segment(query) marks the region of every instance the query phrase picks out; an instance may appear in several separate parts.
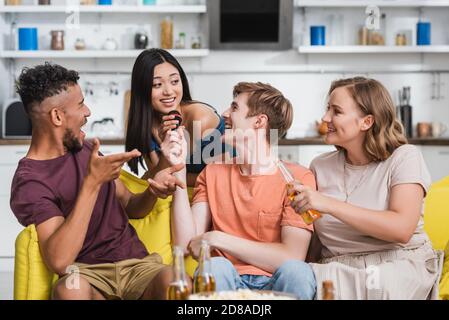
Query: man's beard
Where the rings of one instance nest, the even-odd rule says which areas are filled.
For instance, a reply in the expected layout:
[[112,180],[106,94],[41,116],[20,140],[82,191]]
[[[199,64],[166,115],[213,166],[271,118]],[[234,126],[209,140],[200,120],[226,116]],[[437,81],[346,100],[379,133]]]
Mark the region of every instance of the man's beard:
[[66,129],[63,139],[63,144],[67,150],[69,152],[76,153],[82,150],[83,146],[80,142],[74,135],[72,130],[70,129]]

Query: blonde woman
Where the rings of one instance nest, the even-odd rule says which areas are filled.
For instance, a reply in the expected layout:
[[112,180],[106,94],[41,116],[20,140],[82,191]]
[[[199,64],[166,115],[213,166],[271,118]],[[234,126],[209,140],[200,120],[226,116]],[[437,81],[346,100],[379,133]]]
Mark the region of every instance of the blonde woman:
[[316,177],[318,191],[306,186],[296,186],[300,193],[291,204],[298,213],[312,208],[323,213],[322,217],[314,222],[316,235],[309,253],[320,261],[311,264],[317,280],[317,299],[321,298],[321,283],[325,280],[333,280],[336,299],[424,299],[437,296],[437,288],[439,269],[439,258],[423,228],[423,200],[431,183],[431,179],[419,149],[407,143],[401,124],[396,119],[393,101],[384,86],[376,80],[357,77],[333,82],[329,91],[328,109],[322,120],[328,125],[328,132],[325,138],[326,143],[335,145],[337,150],[320,156],[313,160],[311,168]]

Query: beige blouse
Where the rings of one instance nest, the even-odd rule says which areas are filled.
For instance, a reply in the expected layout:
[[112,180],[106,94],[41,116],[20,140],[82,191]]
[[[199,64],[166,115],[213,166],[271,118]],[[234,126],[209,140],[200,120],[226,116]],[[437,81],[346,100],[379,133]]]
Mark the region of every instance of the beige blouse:
[[[322,193],[342,201],[349,195],[347,202],[365,208],[375,210],[387,210],[390,191],[393,186],[400,184],[416,183],[421,185],[426,194],[431,183],[431,178],[421,153],[416,146],[407,144],[398,147],[387,160],[379,162],[373,162],[365,166],[357,166],[345,163],[344,151],[336,151],[323,154],[313,160],[310,169],[315,173],[318,190]],[[393,243],[374,238],[358,231],[330,215],[324,215],[314,223],[315,231],[323,246],[322,257],[326,258],[339,255],[380,251],[402,248],[418,248],[430,240],[423,229],[423,207],[421,207],[421,216],[414,234],[407,244]]]

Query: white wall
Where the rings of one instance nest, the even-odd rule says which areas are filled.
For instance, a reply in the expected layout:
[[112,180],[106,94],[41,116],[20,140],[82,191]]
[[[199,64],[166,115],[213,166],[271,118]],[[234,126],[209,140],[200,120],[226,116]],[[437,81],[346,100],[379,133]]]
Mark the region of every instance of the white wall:
[[[210,103],[221,111],[230,103],[233,85],[240,81],[261,81],[268,82],[277,87],[291,100],[295,108],[294,126],[289,133],[289,137],[311,135],[314,121],[320,119],[324,107],[326,93],[332,80],[355,75],[371,76],[383,82],[396,100],[397,92],[402,86],[412,86],[411,104],[414,108],[413,122],[439,120],[449,124],[449,59],[449,54],[299,54],[295,49],[285,51],[212,51],[206,58],[185,58],[180,60],[189,76],[194,98]],[[85,96],[92,110],[92,121],[107,116],[114,116],[120,124],[123,118],[123,92],[129,85],[130,73],[135,59],[53,59],[54,62],[82,72],[81,86],[88,80],[96,85],[95,96]],[[76,38],[83,36],[89,48],[100,48],[106,38],[113,36],[120,42],[120,49],[131,48],[134,33],[141,28],[150,29],[156,46],[159,42],[159,22],[166,14],[118,14],[81,14],[80,29],[66,30],[65,44],[67,49],[71,49]],[[344,44],[355,44],[358,30],[365,20],[364,8],[295,8],[293,47],[309,43],[309,25],[314,24],[326,24],[329,44],[332,36],[331,15],[343,17],[339,30]],[[419,16],[432,22],[432,40],[434,44],[448,44],[447,19],[449,15],[449,8],[388,8],[380,10],[387,15],[386,26],[387,44],[392,44],[397,31],[408,29],[415,30]],[[63,14],[23,14],[17,15],[21,25],[39,25],[40,49],[48,48],[50,40],[49,30],[60,29],[67,16]],[[181,31],[187,32],[187,43],[191,35],[202,34],[204,43],[207,48],[207,31],[206,14],[174,14],[175,35]],[[1,78],[7,81],[0,81],[0,99],[5,100],[8,96],[13,81],[6,75],[8,60],[2,59],[0,64]],[[441,91],[444,99],[432,100],[432,75],[431,71],[443,71]],[[25,66],[43,63],[44,59],[17,59],[14,63],[16,75]],[[120,92],[119,96],[108,96],[107,85],[112,79],[119,81]],[[5,15],[1,15],[0,26],[4,26]],[[117,0],[116,3],[132,2],[135,0]],[[106,75],[95,75],[95,72],[110,72]]]

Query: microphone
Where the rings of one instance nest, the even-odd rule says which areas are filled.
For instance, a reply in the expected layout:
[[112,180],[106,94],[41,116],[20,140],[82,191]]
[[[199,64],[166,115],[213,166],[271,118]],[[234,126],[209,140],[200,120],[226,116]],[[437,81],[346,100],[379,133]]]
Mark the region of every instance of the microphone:
[[179,122],[176,124],[176,128],[172,129],[172,131],[177,129],[181,124],[182,122],[182,118],[180,113],[176,110],[173,110],[169,112],[168,115],[175,115],[175,118],[172,120],[175,120]]

